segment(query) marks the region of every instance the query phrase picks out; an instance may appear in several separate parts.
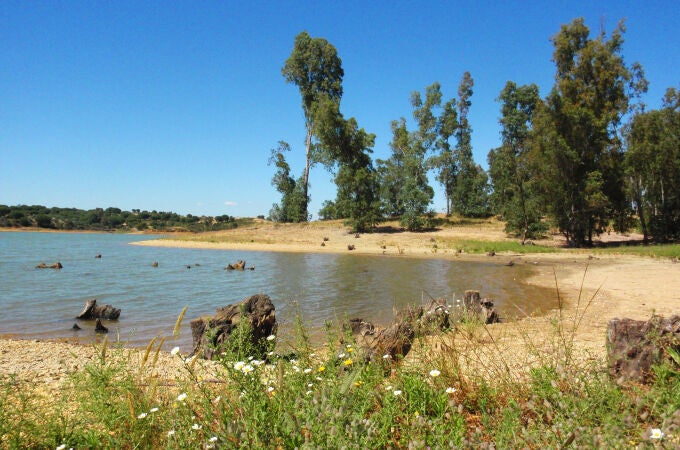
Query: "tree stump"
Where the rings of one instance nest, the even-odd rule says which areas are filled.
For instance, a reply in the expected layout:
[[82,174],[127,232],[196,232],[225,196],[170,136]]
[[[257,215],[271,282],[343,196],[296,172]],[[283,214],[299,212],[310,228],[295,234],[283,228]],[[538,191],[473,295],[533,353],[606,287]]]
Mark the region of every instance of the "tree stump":
[[116,320],[120,317],[121,310],[110,305],[97,306],[95,298],[90,300],[87,300],[84,308],[76,318],[84,320],[101,319]]
[[224,346],[231,335],[241,321],[247,321],[251,327],[252,335],[251,343],[257,354],[249,355],[261,359],[266,359],[266,338],[276,332],[277,326],[275,314],[275,308],[269,296],[261,293],[247,298],[239,303],[216,309],[214,317],[203,317],[192,320],[191,324],[193,343],[193,350],[192,354],[196,354],[206,359],[212,359],[221,352],[220,348]]
[[676,349],[680,348],[680,316],[674,315],[669,318],[654,315],[649,321],[639,321],[631,319],[612,319],[608,325],[606,345],[609,374],[619,382],[633,381],[648,382],[652,374],[652,366],[659,364],[664,360],[664,349],[671,347]]

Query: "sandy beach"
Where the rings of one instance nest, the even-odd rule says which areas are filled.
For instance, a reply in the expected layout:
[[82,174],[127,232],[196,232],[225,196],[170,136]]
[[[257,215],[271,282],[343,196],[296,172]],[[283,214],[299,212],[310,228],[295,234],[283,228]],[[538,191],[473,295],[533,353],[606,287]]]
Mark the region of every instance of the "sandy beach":
[[[534,344],[548,341],[556,317],[561,317],[573,327],[574,347],[593,358],[600,358],[605,356],[605,332],[608,322],[613,318],[647,319],[653,314],[667,315],[680,314],[680,265],[668,259],[612,255],[600,256],[586,250],[560,250],[554,253],[533,253],[525,255],[499,252],[495,255],[459,253],[459,243],[466,239],[500,242],[509,239],[498,224],[492,220],[458,224],[429,232],[415,233],[404,232],[390,226],[375,233],[357,235],[349,233],[340,222],[300,224],[276,224],[260,221],[250,227],[211,233],[177,235],[171,238],[138,242],[134,245],[258,251],[344,253],[379,255],[383,257],[460,259],[467,260],[491,259],[499,264],[532,264],[535,273],[526,282],[549,288],[557,295],[558,289],[565,308],[541,317],[528,317],[519,322],[488,326],[500,345],[516,346],[518,334],[530,332],[534,337]],[[92,347],[42,341],[0,339],[0,380],[15,375],[19,381],[43,384],[50,389],[57,389],[65,377],[97,358],[97,351]],[[181,360],[164,353],[162,366],[166,369],[157,376],[172,378],[181,369]],[[539,245],[558,246],[562,244],[559,237],[554,236]],[[128,357],[139,358],[139,350],[130,350]],[[623,236],[607,236],[608,239],[631,239]]]

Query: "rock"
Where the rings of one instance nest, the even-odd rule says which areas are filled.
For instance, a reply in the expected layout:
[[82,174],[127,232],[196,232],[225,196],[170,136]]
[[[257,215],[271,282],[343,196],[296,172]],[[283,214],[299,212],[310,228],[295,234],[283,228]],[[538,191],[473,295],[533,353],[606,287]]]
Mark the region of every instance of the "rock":
[[96,306],[96,299],[92,299],[87,301],[84,308],[76,318],[77,319],[88,320],[101,318],[111,320],[116,320],[120,317],[121,310],[110,305]]
[[102,255],[101,254],[97,254],[95,257],[95,259],[101,259],[102,257]]
[[95,332],[98,333],[108,333],[108,328],[102,325],[101,319],[97,319],[96,321],[95,328]]
[[608,325],[606,344],[609,375],[621,382],[632,381],[649,382],[652,374],[652,366],[661,363],[664,357],[664,349],[672,346],[677,349],[680,347],[680,316],[674,315],[669,318],[654,315],[649,321],[639,321],[631,319],[612,319]]
[[81,327],[76,323],[74,323],[73,327],[72,325],[72,330],[76,331],[81,330]]
[[36,268],[43,269],[62,269],[63,267],[63,265],[59,262],[57,262],[51,265],[48,265],[44,263],[41,263],[36,266]]
[[152,267],[157,268],[159,267],[159,263],[157,261],[153,263],[152,266]]
[[193,343],[193,349],[192,354],[201,356],[206,359],[212,359],[221,352],[221,348],[226,344],[231,334],[242,320],[246,320],[252,327],[252,345],[258,354],[249,355],[256,358],[265,359],[267,350],[266,338],[276,332],[277,326],[275,314],[275,308],[269,296],[261,294],[257,294],[247,298],[239,303],[229,305],[222,308],[217,308],[214,317],[203,317],[192,320],[191,324]]
[[355,246],[353,245],[349,245],[348,244],[347,249],[351,251],[355,249]]

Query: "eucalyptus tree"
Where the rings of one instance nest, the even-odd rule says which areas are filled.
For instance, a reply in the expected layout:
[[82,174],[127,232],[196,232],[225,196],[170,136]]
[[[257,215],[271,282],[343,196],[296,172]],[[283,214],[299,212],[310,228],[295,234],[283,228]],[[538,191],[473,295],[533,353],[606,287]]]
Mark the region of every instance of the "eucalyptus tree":
[[343,93],[342,84],[344,73],[341,60],[335,47],[324,38],[313,38],[304,30],[296,36],[292,52],[282,68],[282,74],[288,83],[295,84],[300,91],[306,130],[305,147],[305,165],[301,179],[305,213],[306,217],[309,198],[309,173],[312,166],[316,163],[324,159],[324,148],[318,144],[317,133],[318,124],[317,113],[320,102],[327,100],[339,104]]
[[457,116],[457,126],[454,133],[456,143],[453,154],[453,158],[456,169],[455,186],[452,190],[451,199],[453,211],[465,216],[483,216],[489,214],[488,195],[489,188],[486,175],[479,165],[475,165],[472,154],[471,136],[472,130],[468,117],[473,91],[474,81],[470,73],[465,71],[458,89]]
[[502,141],[501,147],[490,151],[488,156],[489,172],[492,181],[493,191],[491,197],[495,212],[501,215],[506,224],[506,231],[522,237],[522,244],[529,237],[534,237],[543,230],[541,219],[543,212],[530,157],[530,136],[534,111],[540,102],[539,91],[535,84],[519,86],[508,80],[498,99],[501,103],[501,116],[500,120]]
[[283,195],[280,204],[274,204],[269,214],[271,220],[278,222],[302,222],[308,220],[305,196],[301,188],[302,183],[301,180],[295,180],[291,175],[290,167],[285,158],[285,153],[289,152],[290,148],[289,144],[283,141],[279,141],[278,147],[271,150],[271,155],[269,161],[269,165],[274,164],[277,170],[272,180],[272,185]]
[[592,39],[583,19],[576,19],[572,23],[562,26],[558,34],[552,38],[554,49],[553,59],[556,65],[555,84],[545,101],[536,111],[534,125],[534,140],[540,163],[540,176],[545,200],[551,215],[570,246],[579,246],[592,243],[592,235],[605,229],[618,214],[624,214],[625,205],[621,203],[623,187],[620,182],[622,154],[618,133],[622,117],[629,109],[629,99],[647,87],[639,65],[627,66],[621,56],[624,28],[621,22],[607,40],[604,30],[597,38]]
[[666,93],[662,108],[637,114],[632,119],[626,134],[626,145],[625,164],[628,177],[631,197],[636,209],[645,241],[651,236],[660,241],[680,236],[680,93],[673,88],[669,88]]

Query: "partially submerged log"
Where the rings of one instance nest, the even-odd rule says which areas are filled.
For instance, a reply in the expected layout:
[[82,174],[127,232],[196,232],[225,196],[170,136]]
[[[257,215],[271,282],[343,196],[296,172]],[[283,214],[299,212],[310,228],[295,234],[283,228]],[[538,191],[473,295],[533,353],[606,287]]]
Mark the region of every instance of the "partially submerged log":
[[608,326],[606,343],[609,374],[619,382],[635,381],[642,382],[648,382],[652,374],[652,367],[663,362],[666,349],[671,348],[678,350],[680,346],[680,316],[674,315],[669,318],[654,315],[649,321],[640,321],[626,318],[622,319],[615,318],[610,321]]
[[236,263],[232,264],[228,264],[225,268],[225,269],[230,271],[233,270],[246,270],[246,269],[250,270],[254,270],[255,268],[254,266],[248,267],[246,267],[246,262],[242,260],[240,260]]
[[59,262],[55,262],[54,264],[48,265],[44,263],[41,263],[36,266],[36,268],[41,269],[62,269],[63,267],[63,265]]
[[102,325],[101,319],[97,319],[96,321],[95,330],[96,333],[108,333],[109,329]]
[[105,305],[101,306],[96,304],[96,299],[91,299],[86,301],[84,308],[76,318],[84,320],[101,319],[116,320],[120,317],[121,310],[110,305]]
[[246,321],[251,328],[252,346],[257,353],[250,356],[265,359],[267,349],[266,338],[276,332],[277,326],[275,314],[275,308],[268,295],[258,294],[247,298],[240,302],[216,309],[214,317],[201,317],[191,321],[191,326],[193,342],[193,353],[207,359],[212,359],[221,353],[223,347],[228,344],[229,337],[242,321]]

